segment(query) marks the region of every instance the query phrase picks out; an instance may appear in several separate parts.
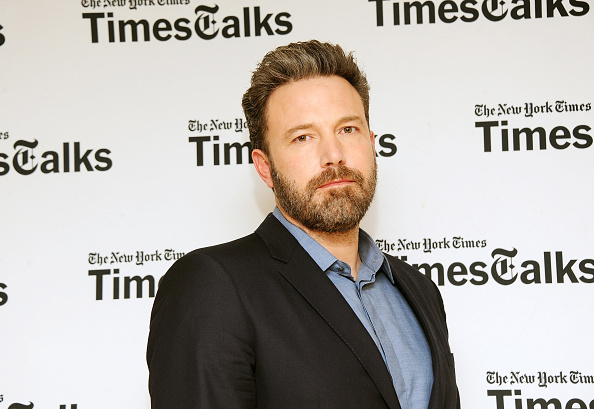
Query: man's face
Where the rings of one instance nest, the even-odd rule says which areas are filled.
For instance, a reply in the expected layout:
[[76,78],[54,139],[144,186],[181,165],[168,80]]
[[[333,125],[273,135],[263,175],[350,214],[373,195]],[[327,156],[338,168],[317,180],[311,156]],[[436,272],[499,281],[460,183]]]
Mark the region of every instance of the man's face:
[[[254,156],[256,168],[268,185],[274,188],[277,204],[291,220],[310,230],[331,233],[349,231],[356,227],[366,212],[373,198],[376,184],[376,166],[373,134],[368,129],[362,101],[355,89],[343,78],[335,76],[301,80],[283,85],[270,94],[267,105],[267,133],[268,157],[261,151]],[[261,159],[266,161],[268,168],[262,173],[259,164]]]

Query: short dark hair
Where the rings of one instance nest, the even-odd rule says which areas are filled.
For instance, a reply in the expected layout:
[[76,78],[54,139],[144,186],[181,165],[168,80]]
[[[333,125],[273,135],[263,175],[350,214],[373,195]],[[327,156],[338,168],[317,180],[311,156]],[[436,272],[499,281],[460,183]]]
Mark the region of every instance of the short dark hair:
[[274,90],[287,83],[304,79],[323,76],[340,76],[349,82],[356,90],[362,99],[366,120],[369,125],[369,85],[365,76],[358,66],[352,52],[346,54],[340,46],[329,43],[322,43],[316,40],[304,42],[298,42],[279,47],[267,53],[253,73],[250,86],[243,96],[242,103],[249,131],[250,141],[253,149],[260,149],[268,154],[267,144],[264,137],[267,129],[266,107],[269,96]]

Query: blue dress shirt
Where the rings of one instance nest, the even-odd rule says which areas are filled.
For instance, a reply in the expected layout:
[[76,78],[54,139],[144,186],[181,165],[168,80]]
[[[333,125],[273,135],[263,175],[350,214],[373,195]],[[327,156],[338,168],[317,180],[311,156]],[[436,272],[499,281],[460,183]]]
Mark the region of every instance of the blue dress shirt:
[[359,255],[362,262],[356,280],[353,279],[349,265],[339,260],[301,229],[288,221],[276,207],[272,213],[289,231],[325,273],[347,301],[376,344],[385,362],[402,408],[407,409],[427,409],[433,383],[433,376],[431,354],[425,335],[414,313],[394,283],[393,275],[388,262],[371,237],[364,230],[359,229]]

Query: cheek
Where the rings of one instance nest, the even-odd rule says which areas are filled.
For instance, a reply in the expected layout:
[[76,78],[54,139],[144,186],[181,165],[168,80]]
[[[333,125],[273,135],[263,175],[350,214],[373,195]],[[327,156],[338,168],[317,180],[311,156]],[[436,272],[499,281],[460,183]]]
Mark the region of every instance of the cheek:
[[287,172],[285,176],[291,182],[296,184],[301,187],[305,185],[313,176],[312,172],[305,167],[298,163],[294,163],[287,168]]
[[309,155],[305,154],[301,155],[296,155],[287,155],[283,161],[282,168],[281,168],[286,178],[298,184],[302,184],[306,182],[316,175],[320,171],[319,167],[319,163],[315,161],[313,155]]
[[354,150],[354,154],[352,158],[353,163],[355,163],[359,166],[368,167],[372,165],[374,161],[375,155],[375,151],[372,145],[368,143],[362,143]]

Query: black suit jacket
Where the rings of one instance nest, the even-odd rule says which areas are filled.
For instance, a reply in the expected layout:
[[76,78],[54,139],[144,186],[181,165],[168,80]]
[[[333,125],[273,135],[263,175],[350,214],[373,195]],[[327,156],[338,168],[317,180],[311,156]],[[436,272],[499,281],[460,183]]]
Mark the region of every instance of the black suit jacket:
[[[162,279],[153,307],[147,353],[152,409],[220,409],[246,408],[299,409],[320,408],[350,409],[401,408],[385,364],[373,340],[341,294],[313,260],[279,221],[270,214],[253,234],[229,243],[193,251],[176,262]],[[431,280],[398,259],[388,256],[396,284],[414,311],[426,335],[432,354],[434,380],[429,409],[459,409],[459,398],[455,380],[454,361],[448,345],[448,336],[442,299],[437,288]]]

